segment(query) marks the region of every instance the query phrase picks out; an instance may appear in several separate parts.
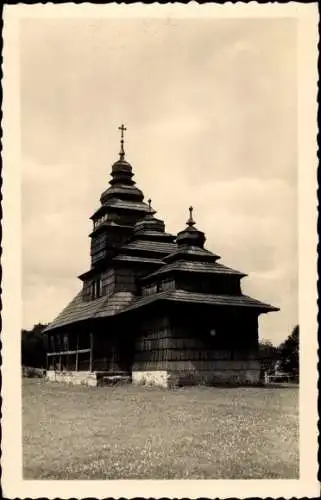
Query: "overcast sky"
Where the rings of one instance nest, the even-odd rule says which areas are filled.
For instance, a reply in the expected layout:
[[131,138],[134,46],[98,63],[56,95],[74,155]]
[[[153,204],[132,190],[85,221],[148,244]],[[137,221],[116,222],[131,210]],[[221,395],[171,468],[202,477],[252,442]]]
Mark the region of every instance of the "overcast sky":
[[80,283],[76,276],[89,269],[89,234],[91,230],[90,216],[99,205],[99,196],[108,184],[111,165],[118,157],[120,122],[127,124],[125,154],[133,167],[137,184],[152,201],[158,217],[165,220],[167,231],[174,233],[184,228],[189,205],[193,205],[197,227],[206,233],[206,248],[222,256],[222,263],[249,274],[243,281],[243,293],[281,308],[280,312],[260,316],[260,337],[278,343],[286,337],[298,320],[297,303],[297,172],[296,21],[292,19],[126,19],[120,20],[94,19],[36,19],[21,22],[21,93],[23,200],[23,327],[30,328],[35,322],[50,322],[80,289]]

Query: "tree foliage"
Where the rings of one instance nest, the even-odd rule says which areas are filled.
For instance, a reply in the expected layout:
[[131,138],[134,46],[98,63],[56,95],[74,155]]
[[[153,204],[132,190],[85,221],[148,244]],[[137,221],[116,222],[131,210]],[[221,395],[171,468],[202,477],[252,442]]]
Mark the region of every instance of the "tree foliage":
[[281,364],[282,370],[295,376],[299,376],[299,325],[296,325],[289,336],[279,347],[279,357]]
[[268,373],[273,373],[275,364],[278,358],[278,348],[273,345],[269,340],[264,340],[259,343],[259,358],[262,370]]
[[47,336],[42,333],[44,329],[47,325],[39,323],[35,325],[31,330],[27,330],[23,329],[21,332],[21,359],[22,365],[27,366],[39,368],[44,368],[46,365],[47,341]]
[[275,371],[276,366],[278,366],[278,370],[286,373],[298,378],[299,374],[299,325],[296,325],[286,340],[277,347],[276,347],[269,341],[261,341],[259,344],[259,356],[262,370],[270,374]]

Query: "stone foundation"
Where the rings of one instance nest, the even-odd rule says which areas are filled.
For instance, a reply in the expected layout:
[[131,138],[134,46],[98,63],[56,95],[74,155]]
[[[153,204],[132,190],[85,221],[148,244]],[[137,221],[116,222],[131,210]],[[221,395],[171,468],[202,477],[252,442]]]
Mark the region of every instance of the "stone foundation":
[[161,370],[133,371],[132,376],[133,384],[154,385],[165,387],[172,387],[194,385],[207,385],[211,386],[220,385],[256,385],[260,384],[260,367],[258,362],[254,360],[242,361],[230,360],[228,361],[222,361],[214,362],[211,370],[203,369],[200,363],[198,367],[191,363],[188,367],[185,361],[181,369],[179,361],[172,364],[167,362],[167,369]]
[[50,381],[70,384],[75,385],[97,386],[97,376],[95,372],[83,371],[58,371],[48,370],[46,378]]
[[168,380],[169,374],[166,370],[156,371],[132,371],[132,383],[136,385],[155,385],[163,387],[168,387]]
[[123,373],[116,374],[116,373],[105,372],[73,371],[56,371],[48,370],[46,376],[47,380],[49,381],[72,384],[73,385],[83,385],[95,387],[95,386],[112,385],[130,383],[131,379],[130,375]]
[[179,362],[172,363],[168,362],[166,369],[158,370],[134,370],[131,377],[124,374],[117,376],[107,372],[71,371],[63,371],[63,372],[48,370],[46,376],[47,380],[66,383],[76,385],[97,386],[104,385],[112,385],[116,383],[132,383],[136,385],[153,385],[163,387],[175,387],[193,385],[207,385],[211,386],[220,385],[256,385],[260,384],[260,370],[259,363],[254,360],[243,361],[231,360],[214,362],[212,370],[203,369],[202,365],[194,366],[196,364],[184,362],[181,367]]

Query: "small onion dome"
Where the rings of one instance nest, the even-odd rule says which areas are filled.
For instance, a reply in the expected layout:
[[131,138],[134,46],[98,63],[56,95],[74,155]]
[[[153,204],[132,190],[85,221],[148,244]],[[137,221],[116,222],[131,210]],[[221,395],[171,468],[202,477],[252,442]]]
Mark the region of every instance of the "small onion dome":
[[116,183],[103,192],[100,199],[101,203],[104,204],[108,199],[115,198],[134,201],[135,202],[142,202],[144,197],[142,191],[133,185],[124,184]]
[[193,207],[189,207],[190,216],[187,222],[187,227],[182,231],[177,234],[176,242],[179,247],[184,246],[191,246],[203,248],[204,244],[206,240],[204,232],[198,230],[195,226],[195,222],[192,215]]
[[163,221],[154,217],[154,214],[157,212],[151,208],[151,201],[149,198],[148,203],[149,207],[149,211],[147,215],[142,219],[135,224],[134,228],[134,232],[144,231],[165,232],[165,225]]
[[124,142],[124,133],[127,129],[123,124],[118,128],[121,132],[121,137],[120,146],[119,159],[112,166],[112,172],[111,174],[112,178],[110,182],[111,185],[120,184],[132,185],[136,183],[132,179],[133,176],[132,167],[125,159]]
[[119,184],[134,185],[136,183],[131,179],[134,175],[132,171],[132,166],[124,159],[119,159],[119,160],[115,162],[112,166],[112,170],[111,174],[112,178],[110,181],[111,186],[112,185]]

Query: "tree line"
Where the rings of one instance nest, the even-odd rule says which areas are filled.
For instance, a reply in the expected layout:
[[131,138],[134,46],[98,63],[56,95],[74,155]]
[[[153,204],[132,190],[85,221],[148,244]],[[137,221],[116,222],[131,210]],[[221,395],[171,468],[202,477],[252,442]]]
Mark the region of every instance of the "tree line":
[[22,329],[21,334],[21,361],[22,365],[35,368],[46,368],[46,355],[48,350],[47,337],[43,332],[47,325],[45,324],[39,323],[35,324],[31,330]]
[[[276,364],[279,371],[285,372],[293,376],[298,378],[299,374],[299,325],[296,325],[286,340],[277,347],[273,345],[270,341],[261,341],[259,344],[259,357],[262,371],[269,373],[273,373],[275,369]],[[23,329],[21,333],[21,355],[22,365],[38,368],[46,368],[46,354],[48,349],[47,340],[47,335],[43,334],[43,330],[48,325],[39,323],[30,330]]]
[[274,372],[277,367],[278,371],[287,373],[298,379],[299,377],[299,325],[296,325],[286,340],[276,347],[269,341],[261,341],[259,345],[259,356],[262,370],[270,374]]

